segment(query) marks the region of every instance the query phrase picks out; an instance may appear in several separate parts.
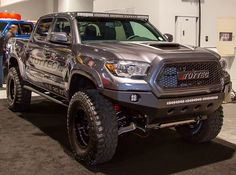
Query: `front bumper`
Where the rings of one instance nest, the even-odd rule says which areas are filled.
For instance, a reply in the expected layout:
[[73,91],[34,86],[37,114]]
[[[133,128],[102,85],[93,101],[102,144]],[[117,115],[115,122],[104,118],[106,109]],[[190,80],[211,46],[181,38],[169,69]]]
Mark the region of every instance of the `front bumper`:
[[[150,123],[163,122],[163,120],[169,121],[175,121],[179,120],[196,118],[198,116],[207,115],[217,110],[222,103],[225,97],[225,93],[216,93],[204,95],[192,96],[177,98],[168,98],[160,99],[155,96],[152,92],[144,92],[118,91],[110,90],[106,89],[101,91],[103,95],[124,106],[132,109],[149,116]],[[137,102],[131,102],[131,95],[138,95],[139,99]]]

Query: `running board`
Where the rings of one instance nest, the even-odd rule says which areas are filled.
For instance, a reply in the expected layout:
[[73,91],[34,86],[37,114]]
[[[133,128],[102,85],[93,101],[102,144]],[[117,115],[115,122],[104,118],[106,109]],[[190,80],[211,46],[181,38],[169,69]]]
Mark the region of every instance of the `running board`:
[[24,86],[24,88],[37,94],[38,94],[43,97],[58,104],[62,105],[66,107],[68,107],[68,105],[52,97],[48,95],[33,88],[28,86]]

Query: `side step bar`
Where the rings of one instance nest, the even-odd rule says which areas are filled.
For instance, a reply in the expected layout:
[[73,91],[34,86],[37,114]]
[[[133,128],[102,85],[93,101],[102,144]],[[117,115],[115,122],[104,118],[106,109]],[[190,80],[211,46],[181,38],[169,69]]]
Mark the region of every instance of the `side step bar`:
[[41,96],[45,98],[58,104],[62,105],[66,107],[68,107],[68,105],[52,97],[48,95],[33,88],[28,86],[24,86],[24,88],[33,92],[40,95]]

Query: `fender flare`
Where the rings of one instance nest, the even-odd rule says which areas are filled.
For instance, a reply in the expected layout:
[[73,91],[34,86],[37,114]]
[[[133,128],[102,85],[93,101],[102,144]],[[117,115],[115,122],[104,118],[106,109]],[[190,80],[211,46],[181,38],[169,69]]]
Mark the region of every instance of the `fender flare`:
[[24,77],[24,73],[25,71],[24,67],[25,67],[23,63],[15,54],[12,54],[8,56],[7,61],[7,66],[8,70],[10,67],[10,63],[12,59],[13,59],[17,61],[19,70],[22,77]]
[[67,90],[68,88],[68,91],[71,84],[72,77],[76,75],[79,75],[87,78],[93,82],[97,88],[103,88],[103,84],[101,80],[100,75],[94,70],[89,69],[89,71],[84,69],[83,70],[81,69],[75,69],[71,71],[71,74],[69,78]]

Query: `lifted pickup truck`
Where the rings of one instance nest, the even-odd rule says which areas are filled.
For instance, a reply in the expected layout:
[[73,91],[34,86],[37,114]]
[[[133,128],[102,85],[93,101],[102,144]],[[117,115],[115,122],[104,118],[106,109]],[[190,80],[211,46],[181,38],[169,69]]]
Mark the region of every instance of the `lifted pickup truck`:
[[62,13],[46,15],[39,19],[29,41],[14,39],[10,40],[11,48],[8,65],[9,71],[7,82],[7,93],[9,109],[13,111],[23,111],[29,107],[31,99],[31,92],[34,92],[55,102],[68,107],[67,120],[68,135],[72,150],[77,160],[81,160],[91,165],[102,163],[110,160],[115,153],[119,135],[139,129],[144,132],[165,127],[174,127],[183,138],[194,143],[200,143],[209,141],[215,138],[220,131],[223,123],[223,111],[221,105],[225,96],[231,88],[230,78],[227,72],[222,69],[219,55],[210,51],[201,48],[191,47],[170,42],[171,36],[162,34],[148,22],[148,16],[99,13],[74,12],[72,13]]

